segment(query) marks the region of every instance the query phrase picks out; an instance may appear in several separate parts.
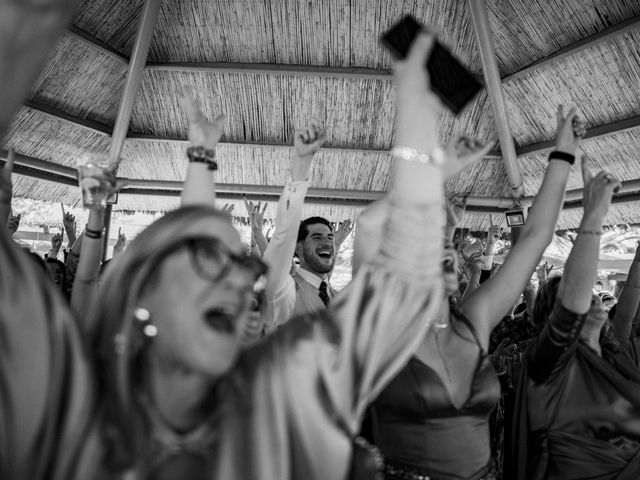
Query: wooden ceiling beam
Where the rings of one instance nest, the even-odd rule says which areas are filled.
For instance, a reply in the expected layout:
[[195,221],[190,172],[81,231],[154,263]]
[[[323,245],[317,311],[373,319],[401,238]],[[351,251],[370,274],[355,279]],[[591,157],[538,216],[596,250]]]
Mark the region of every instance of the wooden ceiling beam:
[[537,70],[572,56],[611,40],[618,36],[629,32],[640,27],[640,15],[630,18],[594,34],[581,39],[562,48],[553,53],[534,62],[513,73],[506,75],[502,78],[503,82],[513,81],[531,73]]
[[[111,135],[113,131],[112,127],[98,122],[78,117],[67,113],[59,109],[28,100],[24,106],[71,125],[91,131],[98,134]],[[629,118],[618,121],[596,126],[590,129],[585,136],[585,140],[596,139],[640,128],[640,114]],[[538,142],[515,148],[518,157],[526,156],[544,152],[553,148],[554,140]],[[165,137],[133,133],[129,133],[126,139],[154,142],[170,142],[187,143],[187,138]],[[227,141],[220,144],[235,146],[248,146],[290,149],[294,147],[288,144],[245,141]],[[388,153],[386,149],[374,149],[324,146],[323,150],[370,154],[375,153]],[[489,159],[502,159],[500,152],[491,152],[484,158]]]
[[66,34],[85,44],[107,56],[121,63],[128,64],[129,62],[129,58],[114,48],[82,29],[74,25],[70,25],[67,29]]
[[150,63],[145,68],[150,71],[163,71],[221,73],[237,74],[274,75],[301,77],[326,78],[342,78],[359,79],[392,80],[392,71],[360,67],[338,67],[307,65],[285,64],[235,63],[218,62],[192,63],[168,63]]
[[[606,124],[596,126],[588,130],[583,140],[593,140],[640,128],[640,115],[635,116]],[[553,148],[555,144],[555,140],[547,140],[549,141],[538,142],[520,147],[516,148],[517,156],[524,156],[542,153]]]
[[[77,169],[22,154],[16,154],[14,173],[71,186],[77,186]],[[310,188],[307,195],[308,203],[341,206],[363,206],[380,199],[386,194],[382,191],[374,191],[324,188]],[[222,199],[240,199],[243,195],[258,200],[277,201],[282,192],[283,186],[274,186],[219,183],[215,186]],[[130,194],[176,196],[180,194],[183,183],[179,181],[168,181],[137,179],[128,179],[128,185],[123,189],[122,194]],[[490,197],[468,196],[467,201],[467,212],[472,213],[500,213],[513,207],[514,198],[510,197],[494,198]],[[627,203],[637,201],[640,195],[640,179],[623,181],[620,190],[614,197],[614,203]],[[565,208],[578,208],[582,198],[582,188],[566,191],[565,200]],[[0,150],[0,166],[4,166],[8,154],[7,150]],[[521,205],[528,206],[534,198],[529,196],[521,199]]]
[[113,128],[107,125],[94,121],[78,117],[67,113],[55,107],[44,105],[34,101],[29,100],[23,103],[24,106],[75,127],[79,127],[93,132],[94,133],[111,136],[113,131]]
[[[345,78],[360,79],[371,78],[379,80],[392,80],[392,72],[389,70],[360,67],[335,67],[308,65],[212,62],[192,63],[186,62],[164,62],[148,64],[146,70],[154,70],[188,72],[202,72],[292,76],[303,77],[336,78]],[[640,27],[640,16],[634,16],[608,28],[572,43],[544,57],[537,60],[515,72],[505,75],[500,79],[504,82],[512,81],[554,63],[611,40]]]

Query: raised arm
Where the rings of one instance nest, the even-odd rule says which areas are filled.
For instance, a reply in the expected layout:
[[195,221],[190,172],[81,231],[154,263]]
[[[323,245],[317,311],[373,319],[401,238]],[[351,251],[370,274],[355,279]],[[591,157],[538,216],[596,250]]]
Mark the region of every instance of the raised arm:
[[624,345],[629,342],[634,318],[640,304],[640,248],[637,247],[634,258],[629,269],[626,282],[620,294],[613,319],[613,327],[616,338]]
[[112,258],[116,258],[123,253],[126,247],[127,243],[127,237],[122,231],[121,227],[119,227],[117,240],[114,246],[113,250],[113,254]]
[[209,122],[201,112],[192,98],[188,95],[183,95],[181,99],[181,104],[187,115],[189,123],[189,129],[188,133],[189,143],[187,154],[189,165],[181,196],[181,206],[196,205],[214,206],[216,195],[214,173],[218,167],[215,157],[215,149],[223,133],[224,115],[219,115],[213,122]]
[[262,207],[260,202],[255,204],[244,197],[245,206],[247,210],[251,231],[251,246],[252,254],[261,258],[269,245],[263,230],[264,226],[264,215],[268,205],[266,201]]
[[342,245],[346,239],[351,233],[353,229],[354,225],[352,220],[348,219],[340,222],[339,226],[335,229],[334,236],[335,250],[338,254]]
[[68,238],[68,248],[71,248],[77,240],[76,229],[76,225],[75,216],[68,212],[63,212],[63,226]]
[[[309,180],[312,159],[319,150],[324,137],[324,129],[318,121],[313,121],[310,126],[295,133],[294,147],[295,153],[290,172],[291,181],[286,183],[284,189],[277,206],[275,231],[264,253],[263,259],[269,268],[266,291],[266,299],[271,305],[283,295],[292,279],[289,274],[296,245],[299,226],[301,220],[304,201],[309,185]],[[284,323],[289,318],[268,318],[267,325]]]
[[48,258],[57,259],[59,252],[63,242],[62,236],[61,232],[57,234],[54,234],[51,238],[51,248],[47,255]]
[[[104,217],[104,209],[100,208],[94,208],[90,210],[87,226],[82,237],[80,254],[79,256],[71,293],[71,302],[72,308],[78,318],[83,322],[88,318],[87,313],[97,286],[100,268],[100,262],[102,251],[102,241]],[[86,329],[86,334],[91,335],[95,326],[83,324],[81,328]]]
[[554,309],[539,336],[530,357],[529,374],[534,381],[541,382],[548,378],[568,361],[573,351],[571,347],[576,345],[585,321],[585,316],[591,307],[593,295],[592,290],[596,277],[603,218],[608,210],[613,192],[620,186],[620,182],[607,172],[602,171],[595,176],[590,175],[587,155],[582,156],[582,168],[584,184],[584,195],[583,199],[584,213],[577,236],[565,266],[563,275],[559,285]]
[[577,150],[581,136],[585,133],[578,129],[574,130],[572,123],[576,117],[576,110],[572,109],[565,118],[561,105],[557,114],[557,135],[555,149],[549,156],[549,163],[539,191],[529,212],[526,223],[518,240],[512,247],[510,253],[497,273],[478,288],[462,303],[461,309],[474,324],[481,338],[488,338],[492,329],[496,326],[502,317],[513,305],[517,298],[521,294],[547,246],[551,241],[563,200],[569,172]]
[[[407,60],[394,66],[397,95],[396,147],[392,151],[394,162],[392,181],[385,207],[376,206],[360,215],[357,235],[365,234],[365,241],[378,246],[371,256],[364,256],[351,284],[342,291],[332,305],[336,328],[340,331],[337,350],[322,350],[322,378],[332,404],[353,431],[357,431],[362,414],[366,406],[405,364],[421,342],[441,304],[443,296],[443,282],[441,265],[445,219],[443,180],[461,166],[456,159],[446,158],[438,146],[436,129],[441,106],[437,98],[430,90],[424,62],[432,43],[432,37],[422,34],[416,39]],[[381,226],[377,231],[366,226],[371,214],[373,224]]]

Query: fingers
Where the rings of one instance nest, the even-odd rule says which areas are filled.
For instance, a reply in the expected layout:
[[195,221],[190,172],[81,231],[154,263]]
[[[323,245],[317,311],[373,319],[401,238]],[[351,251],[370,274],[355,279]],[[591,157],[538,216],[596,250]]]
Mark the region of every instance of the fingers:
[[564,121],[564,108],[562,104],[561,103],[558,107],[556,115],[557,125],[557,129],[560,129]]
[[590,171],[589,165],[590,163],[590,156],[586,153],[581,156],[581,167],[583,182],[585,186],[590,183],[593,177]]
[[325,132],[325,128],[322,123],[318,118],[314,117],[310,123],[310,129],[313,135],[315,141],[324,139]]
[[591,183],[595,184],[599,183],[603,185],[606,190],[610,193],[617,193],[621,186],[621,182],[615,177],[610,173],[603,170],[599,172],[596,176],[591,179]]
[[606,174],[604,178],[607,185],[606,184],[607,187],[612,193],[616,193],[620,190],[621,186],[621,182],[610,174]]
[[423,31],[416,36],[409,50],[406,60],[407,65],[416,69],[423,69],[425,61],[428,57],[434,42],[434,37]]
[[567,123],[573,123],[574,119],[577,117],[578,113],[578,111],[576,107],[572,107],[564,120]]
[[252,206],[251,202],[247,199],[246,195],[243,195],[243,201],[244,203],[249,216],[253,215],[252,214]]
[[493,220],[493,216],[491,213],[489,216],[490,226],[493,227],[495,225]]
[[121,237],[122,236],[122,232],[121,227],[119,227],[118,232],[118,237]]
[[321,123],[317,119],[313,119],[310,124],[310,126],[302,129],[297,130],[295,133],[295,138],[305,144],[311,144],[315,142],[323,140],[325,134],[325,130]]
[[261,214],[262,215],[264,216],[265,213],[267,208],[268,204],[267,202],[264,202],[264,205],[262,209]]

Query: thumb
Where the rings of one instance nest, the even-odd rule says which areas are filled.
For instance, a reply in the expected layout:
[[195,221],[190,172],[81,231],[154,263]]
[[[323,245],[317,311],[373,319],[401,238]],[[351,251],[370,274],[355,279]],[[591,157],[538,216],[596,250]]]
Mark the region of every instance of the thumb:
[[583,182],[585,186],[592,180],[593,176],[590,171],[589,167],[590,161],[590,156],[586,153],[584,153],[581,158],[581,167]]

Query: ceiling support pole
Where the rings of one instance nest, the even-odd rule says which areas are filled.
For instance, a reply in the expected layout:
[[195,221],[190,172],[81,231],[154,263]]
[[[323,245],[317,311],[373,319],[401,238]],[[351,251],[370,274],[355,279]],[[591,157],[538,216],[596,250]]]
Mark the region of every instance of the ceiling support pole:
[[[127,136],[135,97],[141,83],[151,42],[153,36],[154,26],[162,4],[162,0],[145,0],[132,54],[129,64],[124,90],[120,103],[112,136],[109,152],[109,157],[112,162],[119,162],[122,149]],[[112,208],[110,204],[106,211],[102,257],[102,261],[106,259]]]
[[492,104],[501,149],[506,172],[513,196],[519,198],[525,193],[520,173],[514,142],[510,132],[502,86],[495,53],[495,49],[484,0],[468,0],[479,46],[483,67],[483,73],[488,94]]

